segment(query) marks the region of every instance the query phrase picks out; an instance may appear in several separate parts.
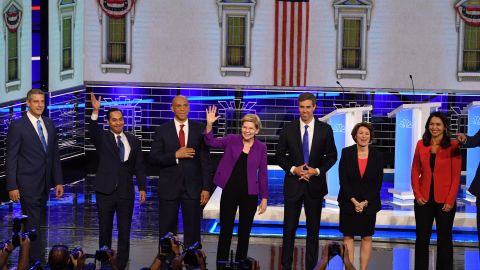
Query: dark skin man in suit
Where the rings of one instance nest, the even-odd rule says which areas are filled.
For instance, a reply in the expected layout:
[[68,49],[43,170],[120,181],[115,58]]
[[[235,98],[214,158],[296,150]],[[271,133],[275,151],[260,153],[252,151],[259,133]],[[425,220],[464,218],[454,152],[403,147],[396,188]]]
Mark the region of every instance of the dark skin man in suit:
[[99,220],[99,246],[107,246],[111,249],[112,241],[113,220],[115,213],[117,217],[118,239],[118,251],[117,260],[119,269],[126,269],[129,260],[130,238],[130,232],[135,199],[134,188],[133,175],[136,176],[139,192],[139,200],[140,204],[144,203],[146,199],[146,171],[143,160],[143,154],[141,148],[141,142],[132,134],[124,132],[124,120],[122,112],[114,107],[107,112],[107,119],[109,127],[108,131],[101,129],[98,124],[98,117],[101,104],[101,97],[97,98],[91,93],[91,102],[93,109],[91,120],[89,124],[89,132],[99,157],[99,164],[94,185],[98,210]]
[[328,192],[326,182],[326,172],[333,166],[337,159],[337,155],[332,128],[327,124],[315,119],[314,114],[316,107],[316,98],[310,93],[302,93],[298,100],[298,107],[300,114],[300,119],[287,123],[281,131],[276,153],[277,162],[285,172],[284,185],[284,213],[283,236],[282,265],[284,270],[292,268],[295,237],[302,205],[304,205],[307,229],[306,250],[306,270],[312,270],[317,263],[319,250],[318,239],[323,198]]
[[159,233],[161,237],[170,232],[176,233],[178,221],[177,217],[181,206],[184,232],[184,244],[189,246],[200,240],[200,227],[201,207],[208,202],[210,195],[209,191],[212,184],[210,169],[210,159],[209,150],[203,139],[203,135],[205,128],[204,124],[199,122],[188,119],[190,107],[186,97],[179,95],[173,98],[171,107],[175,119],[159,126],[156,130],[150,154],[150,161],[159,168],[159,180],[158,184],[159,194]]
[[7,154],[6,159],[7,189],[10,199],[15,202],[20,201],[23,213],[29,216],[25,226],[25,230],[36,229],[38,235],[37,240],[31,243],[30,254],[30,262],[45,261],[43,238],[40,227],[45,221],[46,208],[50,187],[55,186],[56,198],[63,197],[63,180],[58,145],[55,128],[51,119],[42,115],[45,108],[45,95],[41,89],[32,89],[27,94],[26,104],[28,105],[28,111],[20,118],[12,122],[9,128],[7,138]]

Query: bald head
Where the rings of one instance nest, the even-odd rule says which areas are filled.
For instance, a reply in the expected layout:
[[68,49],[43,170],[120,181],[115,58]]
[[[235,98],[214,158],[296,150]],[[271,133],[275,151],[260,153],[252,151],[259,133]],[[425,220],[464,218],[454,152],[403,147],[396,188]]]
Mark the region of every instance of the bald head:
[[189,107],[188,101],[186,97],[182,95],[176,95],[172,101],[172,112],[173,112],[176,119],[178,121],[182,123],[186,121],[188,119]]

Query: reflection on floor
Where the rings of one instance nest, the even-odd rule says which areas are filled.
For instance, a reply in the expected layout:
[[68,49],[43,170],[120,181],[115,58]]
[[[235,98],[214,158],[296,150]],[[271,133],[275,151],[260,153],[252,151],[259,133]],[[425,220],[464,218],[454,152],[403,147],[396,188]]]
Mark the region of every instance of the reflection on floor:
[[[94,252],[98,246],[98,223],[95,202],[95,196],[92,190],[92,177],[87,177],[87,181],[80,181],[67,187],[65,197],[57,201],[52,192],[47,214],[48,225],[45,229],[47,247],[57,244],[64,244],[70,247],[81,246],[85,252]],[[157,252],[158,242],[158,203],[156,199],[157,187],[155,179],[149,179],[149,186],[147,192],[148,202],[142,205],[136,203],[132,227],[130,265],[129,269],[139,269],[150,264]],[[377,233],[374,244],[371,262],[369,269],[393,269],[397,270],[413,269],[414,241],[414,233],[413,228],[401,230],[385,228]],[[259,260],[261,269],[279,269],[281,242],[281,222],[259,222],[253,230],[249,251],[249,255]],[[467,231],[464,235],[464,239],[458,237],[462,233],[458,232],[455,240],[454,257],[455,269],[479,269],[480,259],[473,232]],[[216,219],[205,219],[202,223],[203,237],[203,245],[208,257],[208,269],[215,269],[215,263],[218,227]],[[0,239],[7,239],[10,234],[12,217],[20,214],[19,204],[7,204],[0,206]],[[335,224],[322,224],[321,235],[321,246],[327,241],[337,241],[341,238]],[[304,269],[303,262],[303,254],[305,254],[305,242],[302,231],[302,226],[300,226],[295,252],[295,264],[298,269]],[[435,269],[435,258],[436,246],[432,245],[430,251],[430,259],[431,269]],[[340,261],[337,256],[330,263],[328,269],[342,269]],[[356,244],[356,266],[358,268],[359,240]],[[11,259],[11,263],[15,261],[18,254],[14,253]],[[272,207],[281,207],[277,202]],[[114,236],[114,247],[116,246],[116,236]],[[180,220],[179,229],[182,225]]]

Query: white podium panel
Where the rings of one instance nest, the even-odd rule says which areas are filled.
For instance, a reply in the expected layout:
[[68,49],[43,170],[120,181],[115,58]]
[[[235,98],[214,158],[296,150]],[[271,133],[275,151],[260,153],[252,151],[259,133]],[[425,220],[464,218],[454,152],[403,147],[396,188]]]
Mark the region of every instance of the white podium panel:
[[416,144],[417,142],[422,136],[425,124],[431,112],[441,106],[441,103],[423,103],[419,104],[404,104],[394,110],[388,114],[388,118],[396,117],[395,138],[395,150],[394,173],[394,188],[389,190],[389,192],[393,193],[393,203],[399,205],[413,205],[414,197],[411,186],[411,167]]

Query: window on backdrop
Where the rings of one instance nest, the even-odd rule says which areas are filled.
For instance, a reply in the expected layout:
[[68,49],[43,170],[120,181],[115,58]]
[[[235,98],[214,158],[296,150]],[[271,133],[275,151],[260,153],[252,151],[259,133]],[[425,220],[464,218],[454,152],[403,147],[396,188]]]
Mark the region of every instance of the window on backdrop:
[[470,72],[480,72],[480,26],[465,25],[464,38],[463,61],[463,70]]
[[367,75],[367,61],[366,54],[368,43],[368,31],[370,26],[373,3],[371,0],[335,0],[333,5],[334,7],[334,16],[335,26],[337,33],[336,73],[338,79],[344,78],[365,79]]
[[246,45],[245,32],[245,17],[241,16],[228,16],[227,51],[227,66],[239,66],[243,67],[245,64],[245,49]]
[[342,69],[360,69],[361,67],[361,19],[344,19],[343,24],[343,34],[342,57]]
[[8,78],[7,80],[8,82],[13,81],[15,81],[19,79],[18,72],[19,65],[18,64],[18,32],[7,32],[8,40],[8,70],[7,74]]
[[220,71],[222,76],[249,76],[251,69],[251,32],[254,22],[256,0],[218,0],[217,4],[219,8],[218,16],[218,20],[221,31],[221,48],[220,52],[221,58],[221,62]]
[[62,37],[62,70],[67,70],[72,69],[72,17],[64,17],[62,21],[62,26],[63,30]]
[[116,64],[121,63],[126,63],[126,16],[121,18],[108,18],[108,46],[107,50],[108,58],[108,63]]

